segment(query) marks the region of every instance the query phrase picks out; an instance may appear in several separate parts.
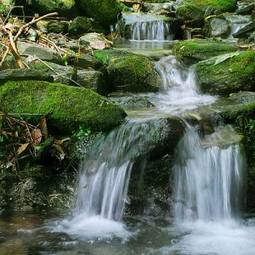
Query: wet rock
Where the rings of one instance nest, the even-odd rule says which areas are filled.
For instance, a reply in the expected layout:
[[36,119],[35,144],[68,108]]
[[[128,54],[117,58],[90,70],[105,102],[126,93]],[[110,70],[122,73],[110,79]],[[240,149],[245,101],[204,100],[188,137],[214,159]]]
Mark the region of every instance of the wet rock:
[[250,15],[238,15],[226,13],[222,16],[228,21],[230,28],[230,35],[233,36],[233,34],[237,33],[243,28],[249,24],[251,21],[252,23],[252,16]]
[[213,94],[227,95],[230,93],[237,92],[241,90],[255,90],[255,51],[245,51],[243,52],[236,52],[222,55],[200,62],[196,65],[196,69],[198,80],[200,87],[203,92],[207,92]]
[[78,3],[82,9],[88,16],[93,18],[98,21],[101,25],[107,28],[111,25],[116,23],[118,14],[120,13],[121,9],[120,4],[115,0],[103,0],[99,1],[95,0],[77,0]]
[[238,32],[233,33],[233,37],[238,37],[236,38],[245,37],[247,36],[247,33],[251,33],[251,32],[255,31],[255,21],[253,22],[251,22],[246,25],[237,31]]
[[136,95],[129,95],[119,96],[113,95],[115,96],[111,96],[110,99],[115,102],[119,105],[124,109],[127,110],[132,110],[139,109],[137,110],[152,108],[150,107],[154,107],[153,103],[151,102],[150,101],[148,96]]
[[80,127],[88,128],[89,127],[93,130],[108,130],[121,123],[125,117],[125,112],[120,108],[109,101],[105,98],[88,89],[64,85],[57,83],[51,83],[40,81],[16,81],[14,82],[8,82],[1,86],[0,87],[0,107],[2,111],[16,113],[21,116],[23,112],[31,115],[28,116],[33,116],[38,122],[38,116],[47,116],[48,125],[56,130],[63,133],[70,133]]
[[244,15],[251,14],[254,9],[255,11],[255,3],[251,1],[238,1],[238,10],[237,8],[236,13],[240,15]]
[[237,46],[225,43],[212,40],[194,39],[192,40],[180,41],[174,44],[173,48],[173,52],[179,60],[183,61],[187,64],[191,64],[195,63],[199,61],[208,59],[214,56],[220,55],[225,53],[232,52],[236,51],[238,49]]
[[105,68],[108,75],[108,81],[109,90],[112,91],[117,90],[124,91],[141,92],[158,91],[160,87],[161,80],[159,75],[156,71],[153,63],[149,58],[142,56],[130,53],[124,51],[114,50],[97,50],[95,54],[96,59],[103,64]]
[[230,28],[228,23],[224,18],[220,18],[214,17],[216,18],[211,18],[207,20],[206,24],[207,34],[210,37],[224,37],[228,36],[229,32],[230,32]]
[[141,128],[146,135],[139,145],[139,156],[135,162],[132,170],[130,183],[129,186],[129,197],[131,202],[128,208],[131,214],[136,214],[143,213],[145,209],[151,206],[163,209],[168,209],[167,202],[170,194],[169,175],[171,168],[172,156],[178,142],[182,136],[184,131],[184,125],[181,120],[179,120],[173,117],[168,117],[164,118],[157,118],[144,121],[140,123]]
[[93,33],[87,33],[79,38],[81,45],[85,45],[90,47],[93,49],[100,49],[111,48],[113,44],[112,42],[105,38],[103,34]]
[[7,69],[0,71],[0,85],[10,80],[14,81],[19,80],[38,80],[49,81],[53,81],[53,79],[50,75],[46,73],[42,70],[23,69],[22,69]]

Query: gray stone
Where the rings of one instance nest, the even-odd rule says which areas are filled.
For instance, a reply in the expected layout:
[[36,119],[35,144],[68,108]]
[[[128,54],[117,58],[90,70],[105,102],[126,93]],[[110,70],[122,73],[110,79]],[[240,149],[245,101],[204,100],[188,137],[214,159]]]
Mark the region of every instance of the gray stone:
[[87,33],[79,38],[79,40],[82,46],[83,45],[88,46],[92,48],[93,49],[100,49],[111,48],[113,44],[111,41],[107,40],[103,34],[95,33]]
[[89,88],[97,91],[100,90],[100,86],[102,85],[103,81],[103,74],[99,71],[98,71],[91,69],[84,69],[82,70],[77,70],[76,78],[76,82],[83,87]]
[[12,81],[21,80],[38,80],[49,81],[53,81],[53,79],[50,75],[39,70],[25,69],[8,69],[0,71],[0,84],[10,80]]
[[207,24],[208,36],[214,37],[227,36],[230,31],[230,28],[228,22],[223,18],[212,18],[208,20]]
[[233,33],[233,37],[237,37],[238,38],[242,37],[246,37],[247,33],[250,33],[254,31],[255,29],[255,21],[251,22],[247,24],[238,31],[235,33]]
[[44,47],[35,43],[21,42],[20,40],[17,44],[17,47],[19,52],[21,56],[31,56],[34,58],[38,58],[42,60],[52,62],[59,63],[63,63],[63,59],[62,58],[58,53],[58,52],[50,48]]

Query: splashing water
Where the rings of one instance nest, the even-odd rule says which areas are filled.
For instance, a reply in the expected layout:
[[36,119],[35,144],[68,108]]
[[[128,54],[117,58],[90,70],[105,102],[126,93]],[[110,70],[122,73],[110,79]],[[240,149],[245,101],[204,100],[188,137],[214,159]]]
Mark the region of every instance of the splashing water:
[[160,93],[156,97],[152,98],[153,101],[160,111],[166,112],[177,113],[192,109],[198,106],[203,105],[209,104],[215,101],[215,97],[200,94],[197,87],[195,71],[192,67],[187,69],[178,62],[174,56],[168,56],[160,59],[156,64],[156,68],[160,75],[162,80],[162,89]]
[[178,153],[174,170],[176,180],[175,185],[176,194],[175,195],[175,219],[179,222],[197,220],[209,221],[216,220],[228,220],[238,215],[238,211],[241,207],[243,197],[244,171],[244,162],[239,144],[230,145],[226,148],[221,148],[217,146],[212,146],[204,149],[200,138],[194,128],[189,127],[183,139],[179,144]]

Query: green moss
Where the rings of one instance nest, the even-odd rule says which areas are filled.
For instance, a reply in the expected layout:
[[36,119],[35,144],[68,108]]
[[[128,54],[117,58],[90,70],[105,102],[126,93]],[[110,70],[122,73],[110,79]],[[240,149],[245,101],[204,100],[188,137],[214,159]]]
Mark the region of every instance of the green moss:
[[96,59],[104,65],[105,65],[108,75],[109,81],[113,87],[111,88],[112,90],[117,89],[125,91],[141,92],[154,91],[158,91],[160,84],[160,78],[158,74],[155,70],[153,62],[147,57],[123,51],[117,50],[97,50],[95,54]]
[[196,65],[196,69],[199,83],[200,87],[203,92],[208,92],[212,94],[217,94],[226,95],[230,93],[237,92],[241,90],[255,90],[255,51],[245,51],[243,52],[239,52],[222,55],[200,62]]
[[124,111],[117,106],[111,103],[105,98],[88,89],[68,86],[56,83],[51,83],[39,81],[22,81],[18,82],[8,82],[0,87],[0,108],[2,111],[33,118],[34,115],[47,115],[48,123],[50,126],[64,132],[71,132],[81,126],[85,127],[89,127],[93,130],[107,130],[121,123],[125,115]]
[[237,46],[211,40],[194,39],[192,40],[181,41],[174,44],[173,48],[173,52],[177,57],[178,59],[183,61],[188,64],[192,64],[196,62],[210,58],[218,55],[227,53],[235,51],[238,49]]
[[35,8],[41,13],[46,13],[56,11],[60,11],[58,12],[64,13],[71,10],[74,6],[75,4],[75,0],[53,0],[55,1],[49,0],[32,0],[31,5],[32,3],[33,8]]
[[68,28],[69,34],[74,35],[78,35],[83,33],[92,32],[93,30],[93,23],[91,19],[86,17],[78,16],[73,20],[69,26],[69,30]]
[[86,13],[89,16],[93,18],[105,27],[107,27],[112,24],[114,24],[117,20],[117,15],[121,12],[121,8],[119,4],[116,0],[99,0],[101,1],[95,0],[80,0],[78,1],[81,7]]
[[185,0],[178,6],[177,11],[177,16],[186,20],[197,21],[201,20],[204,18],[204,14],[219,13],[225,12],[228,11],[234,11],[236,7],[237,0]]

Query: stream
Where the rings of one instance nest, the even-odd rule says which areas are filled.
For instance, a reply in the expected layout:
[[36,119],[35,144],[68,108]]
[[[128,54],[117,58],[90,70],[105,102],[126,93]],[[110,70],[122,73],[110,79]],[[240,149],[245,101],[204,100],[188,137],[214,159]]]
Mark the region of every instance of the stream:
[[[105,136],[99,139],[88,155],[80,165],[80,171],[73,211],[68,215],[56,215],[48,213],[28,214],[17,214],[1,217],[0,222],[0,255],[14,254],[27,255],[165,255],[255,255],[255,219],[241,216],[245,195],[246,169],[244,152],[241,145],[236,143],[219,146],[217,141],[220,137],[213,134],[205,137],[201,137],[197,126],[188,122],[184,117],[184,113],[201,106],[213,103],[218,98],[201,94],[197,88],[195,72],[192,67],[188,68],[181,65],[173,55],[163,57],[154,64],[162,79],[162,87],[160,92],[147,94],[149,99],[156,107],[152,109],[132,112],[128,110],[128,117],[126,122]],[[163,215],[146,215],[128,216],[125,212],[125,208],[129,201],[128,192],[130,177],[135,160],[149,143],[146,136],[150,131],[145,121],[169,115],[181,118],[185,125],[185,132],[176,149],[174,163],[172,169],[174,176],[174,184],[173,193],[169,203],[172,213],[167,216]],[[131,28],[130,47],[139,51],[139,45],[147,50],[153,50],[155,46],[162,47],[162,43],[173,39],[171,28],[161,20],[155,20],[150,17],[129,16],[124,17]],[[228,131],[230,136],[234,131],[229,127]]]

